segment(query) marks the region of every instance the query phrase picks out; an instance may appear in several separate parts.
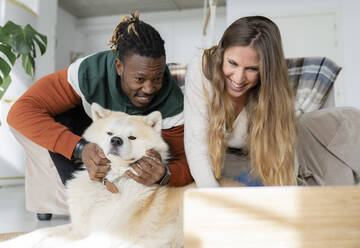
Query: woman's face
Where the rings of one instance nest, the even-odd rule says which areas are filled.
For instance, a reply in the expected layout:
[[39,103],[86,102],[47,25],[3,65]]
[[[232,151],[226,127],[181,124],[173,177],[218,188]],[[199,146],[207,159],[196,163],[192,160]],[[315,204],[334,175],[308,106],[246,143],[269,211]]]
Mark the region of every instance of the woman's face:
[[251,47],[247,46],[234,46],[226,49],[224,53],[223,64],[223,72],[225,76],[226,88],[231,97],[236,101],[242,101],[247,94],[247,92],[257,84],[259,77],[259,68],[260,60],[258,55],[255,49]]

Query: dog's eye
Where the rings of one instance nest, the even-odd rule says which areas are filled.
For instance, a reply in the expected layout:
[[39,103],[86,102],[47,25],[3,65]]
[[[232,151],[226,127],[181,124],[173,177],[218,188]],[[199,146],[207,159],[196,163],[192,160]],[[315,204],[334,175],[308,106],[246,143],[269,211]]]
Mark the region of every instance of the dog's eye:
[[135,136],[129,136],[128,139],[133,140],[137,139],[136,138]]
[[113,133],[109,131],[109,132],[106,133],[110,136],[114,135],[113,134]]

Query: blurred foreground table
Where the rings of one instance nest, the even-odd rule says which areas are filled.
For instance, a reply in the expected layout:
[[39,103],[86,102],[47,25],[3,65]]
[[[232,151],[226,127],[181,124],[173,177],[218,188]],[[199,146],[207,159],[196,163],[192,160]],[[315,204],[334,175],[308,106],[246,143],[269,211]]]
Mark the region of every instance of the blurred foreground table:
[[341,248],[360,247],[360,187],[352,186],[344,187],[257,187],[202,189],[191,189],[185,193],[184,202],[184,222],[185,248],[220,248],[225,247],[260,248],[329,248],[334,247]]

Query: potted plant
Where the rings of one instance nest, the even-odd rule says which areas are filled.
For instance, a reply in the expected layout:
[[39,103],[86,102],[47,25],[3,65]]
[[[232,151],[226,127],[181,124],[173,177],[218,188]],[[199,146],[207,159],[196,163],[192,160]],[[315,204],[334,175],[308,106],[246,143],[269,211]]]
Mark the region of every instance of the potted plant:
[[22,61],[22,66],[27,74],[34,78],[35,68],[35,59],[37,55],[36,46],[37,45],[42,56],[46,52],[47,42],[47,38],[45,35],[41,34],[35,30],[32,26],[28,24],[24,28],[10,21],[8,21],[4,26],[0,26],[0,101],[2,97],[3,97],[11,82],[10,72],[14,66],[17,59],[21,57]]

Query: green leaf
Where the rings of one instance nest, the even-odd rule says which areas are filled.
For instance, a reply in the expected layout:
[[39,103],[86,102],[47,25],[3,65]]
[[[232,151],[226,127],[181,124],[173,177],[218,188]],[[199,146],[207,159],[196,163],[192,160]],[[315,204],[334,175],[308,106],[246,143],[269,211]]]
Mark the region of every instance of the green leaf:
[[32,28],[32,26],[28,24],[28,25],[25,26],[24,31],[25,35],[28,41],[30,39],[35,41],[37,44],[40,50],[42,56],[46,51],[47,42],[47,38],[45,35],[41,34]]
[[11,51],[11,47],[9,46],[0,44],[0,51],[4,54],[5,54],[8,59],[11,63],[13,66],[15,63],[16,59],[16,55]]
[[26,73],[32,77],[34,77],[35,68],[35,64],[34,60],[31,56],[27,55],[22,55],[22,65]]
[[26,54],[30,52],[31,50],[30,45],[26,39],[24,31],[21,26],[10,21],[6,23],[4,27],[3,27],[5,31],[9,33],[14,42],[12,47],[16,53],[22,54]]
[[16,33],[20,30],[22,30],[21,26],[16,24],[11,21],[8,21],[3,28],[4,30],[10,34],[12,34]]
[[7,77],[10,74],[11,68],[7,62],[2,58],[0,56],[0,71],[2,72],[3,78]]
[[46,48],[47,42],[45,43],[41,42],[37,37],[33,37],[34,40],[38,46],[40,50],[42,56],[46,51]]
[[28,74],[33,78],[34,78],[35,72],[35,61],[33,57],[29,56],[29,60],[28,64],[29,70],[33,71],[30,73],[32,74]]
[[2,98],[9,86],[12,80],[11,80],[10,76],[8,76],[4,78],[1,85],[0,86],[0,99],[2,99]]
[[26,61],[27,59],[27,55],[22,55],[22,66],[25,70]]
[[36,51],[35,42],[34,44],[33,39],[30,44],[32,45],[30,45],[31,49],[30,53],[28,55],[31,57],[36,58]]
[[36,67],[35,66],[35,61],[34,59],[37,55],[36,46],[38,47],[42,55],[46,52],[47,44],[47,37],[33,29],[31,25],[26,25],[23,29],[21,26],[14,23],[9,20],[4,26],[0,26],[0,55],[3,54],[7,57],[7,62],[4,56],[0,56],[0,99],[2,98],[9,85],[11,82],[10,74],[12,67],[20,56],[22,57],[22,65],[26,73],[32,77],[34,77]]
[[3,27],[0,27],[0,43],[8,45],[11,47],[13,47],[13,40],[11,38],[9,33],[5,31]]
[[31,57],[36,58],[37,54],[36,56],[36,51],[35,46],[33,41],[33,45],[34,49],[33,49]]

